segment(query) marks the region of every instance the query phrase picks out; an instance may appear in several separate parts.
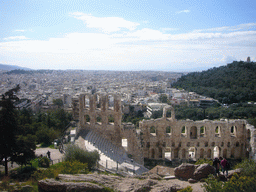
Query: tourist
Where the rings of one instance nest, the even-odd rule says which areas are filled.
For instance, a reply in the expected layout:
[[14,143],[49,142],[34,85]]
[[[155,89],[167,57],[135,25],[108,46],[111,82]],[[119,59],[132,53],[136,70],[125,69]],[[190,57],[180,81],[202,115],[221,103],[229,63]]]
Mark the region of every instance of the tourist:
[[224,158],[220,157],[219,159],[221,160],[220,164],[221,164],[223,175],[226,170],[226,176],[228,176],[228,165],[227,167],[228,163],[227,160]]
[[219,175],[220,161],[216,156],[215,159],[213,161],[213,166],[214,166],[216,170],[215,174],[218,175]]
[[52,153],[48,150],[47,154],[49,159],[52,159],[50,157],[50,153]]

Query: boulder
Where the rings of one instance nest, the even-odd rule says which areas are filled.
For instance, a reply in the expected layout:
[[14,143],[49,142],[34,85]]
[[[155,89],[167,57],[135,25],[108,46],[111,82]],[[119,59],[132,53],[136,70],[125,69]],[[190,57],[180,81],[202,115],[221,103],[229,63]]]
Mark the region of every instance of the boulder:
[[57,181],[53,179],[47,179],[45,180],[40,180],[38,183],[38,191],[41,192],[60,192],[67,191],[65,192],[74,191],[78,191],[76,192],[83,191],[90,191],[101,192],[104,188],[101,186],[94,184],[86,182],[80,183],[82,182],[63,182]]
[[228,171],[228,178],[231,178],[236,172],[239,176],[241,173],[242,169],[241,168],[237,169]]
[[203,178],[207,178],[209,176],[207,175],[214,174],[215,174],[215,168],[212,166],[206,163],[204,164],[202,164],[198,167],[196,169],[193,174],[193,177],[192,178],[199,181],[200,180]]
[[174,171],[175,177],[180,179],[187,180],[188,180],[188,179],[193,177],[193,174],[197,166],[196,166],[192,164],[182,163],[179,167],[175,168]]

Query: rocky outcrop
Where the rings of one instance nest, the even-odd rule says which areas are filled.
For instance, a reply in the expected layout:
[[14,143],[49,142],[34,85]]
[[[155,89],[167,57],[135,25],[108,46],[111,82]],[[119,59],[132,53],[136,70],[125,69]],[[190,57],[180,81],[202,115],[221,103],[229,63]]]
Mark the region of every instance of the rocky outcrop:
[[104,187],[100,186],[96,184],[85,182],[65,182],[57,181],[53,179],[45,179],[47,180],[42,180],[38,182],[38,191],[41,192],[61,192],[78,191],[76,192],[83,191],[91,191],[100,192],[104,191]]
[[174,169],[174,173],[176,177],[177,178],[185,180],[187,180],[191,178],[196,180],[199,181],[203,178],[207,178],[209,174],[213,174],[215,173],[215,169],[214,167],[209,165],[210,164],[195,165],[191,164],[187,164],[183,163],[178,167]]
[[38,182],[38,186],[39,192],[57,192],[62,191],[66,192],[77,191],[105,191],[106,187],[115,190],[113,191],[126,192],[140,192],[144,191],[159,192],[176,192],[181,189],[186,187],[190,184],[188,183],[181,187],[182,183],[180,182],[163,180],[158,176],[154,174],[142,177],[146,179],[140,179],[131,176],[127,177],[121,177],[110,175],[91,174],[83,175],[85,174],[72,175],[68,175],[60,174],[57,181],[53,179],[42,180]]

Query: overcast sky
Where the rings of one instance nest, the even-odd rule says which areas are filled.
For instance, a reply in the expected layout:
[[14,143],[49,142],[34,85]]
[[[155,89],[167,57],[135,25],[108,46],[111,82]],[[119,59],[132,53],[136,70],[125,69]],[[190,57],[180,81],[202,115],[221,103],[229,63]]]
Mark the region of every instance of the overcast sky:
[[155,0],[149,1],[143,0],[27,0],[1,0],[0,5],[0,64],[16,65],[33,69],[74,69],[97,70],[150,70],[173,71],[198,71],[227,64],[235,60],[245,60],[249,55],[254,62],[256,58],[256,0]]

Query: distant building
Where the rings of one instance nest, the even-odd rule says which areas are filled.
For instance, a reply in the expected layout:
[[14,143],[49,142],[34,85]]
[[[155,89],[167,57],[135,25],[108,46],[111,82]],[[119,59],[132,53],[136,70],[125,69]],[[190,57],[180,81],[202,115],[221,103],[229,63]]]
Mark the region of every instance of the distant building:
[[251,62],[250,57],[247,57],[247,62],[250,63]]

